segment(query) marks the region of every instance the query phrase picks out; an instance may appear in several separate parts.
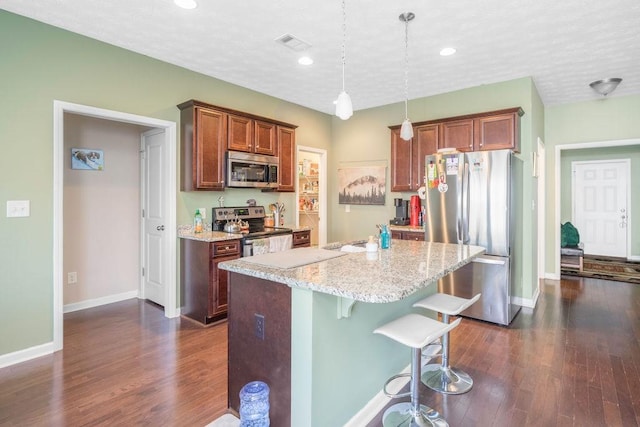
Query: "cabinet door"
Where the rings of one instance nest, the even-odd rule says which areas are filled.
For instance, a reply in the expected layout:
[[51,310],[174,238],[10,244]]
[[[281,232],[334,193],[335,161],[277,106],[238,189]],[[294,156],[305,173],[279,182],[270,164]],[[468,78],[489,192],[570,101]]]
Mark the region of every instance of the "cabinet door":
[[515,113],[476,118],[476,150],[488,150],[511,149],[519,153],[519,131],[517,128],[518,121]]
[[228,307],[228,271],[219,269],[219,263],[225,261],[233,260],[239,258],[239,254],[237,255],[213,258],[211,260],[210,272],[209,311],[209,317],[219,317],[223,314],[226,314]]
[[255,120],[254,125],[254,152],[260,154],[275,156],[277,156],[278,152],[276,130],[276,124]]
[[413,140],[407,141],[400,138],[400,129],[393,129],[391,133],[391,191],[398,192],[412,190],[412,146]]
[[283,192],[291,192],[295,191],[295,184],[294,180],[296,175],[295,172],[295,131],[294,129],[281,126],[277,126],[279,162],[278,175],[278,191]]
[[397,239],[401,240],[403,238],[403,234],[401,231],[391,230],[390,234],[392,239]]
[[227,146],[229,150],[249,152],[253,152],[253,120],[245,117],[233,115],[228,115],[228,141]]
[[196,146],[192,161],[194,163],[193,170],[195,177],[195,189],[224,190],[224,160],[226,132],[226,114],[218,111],[201,108],[196,108],[196,129],[194,137]]
[[439,126],[436,124],[416,127],[415,132],[416,136],[412,146],[411,179],[411,190],[416,191],[422,186],[424,186],[425,166],[425,156],[437,153],[439,134]]
[[441,123],[441,137],[438,148],[454,148],[462,152],[469,151],[473,151],[474,145],[474,130],[473,119],[466,119],[462,120]]

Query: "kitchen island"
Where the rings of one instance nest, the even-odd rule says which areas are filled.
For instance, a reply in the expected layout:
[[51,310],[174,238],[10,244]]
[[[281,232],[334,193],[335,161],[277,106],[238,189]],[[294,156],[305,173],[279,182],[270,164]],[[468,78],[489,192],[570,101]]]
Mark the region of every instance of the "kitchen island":
[[[413,310],[410,305],[437,290],[431,283],[469,262],[485,250],[476,246],[410,241],[393,241],[391,248],[373,253],[346,253],[310,248],[295,249],[279,253],[280,261],[270,266],[254,256],[221,263],[220,268],[229,271],[229,407],[237,411],[239,406],[238,392],[243,385],[254,380],[265,381],[271,388],[271,425],[312,426],[343,425],[379,393],[385,380],[403,369],[410,363],[410,353],[405,347],[372,333],[375,328]],[[330,256],[327,260],[296,266],[314,258],[309,256],[317,253],[319,257]],[[280,268],[275,265],[294,265],[289,268]],[[339,250],[341,245],[334,245],[331,249]]]

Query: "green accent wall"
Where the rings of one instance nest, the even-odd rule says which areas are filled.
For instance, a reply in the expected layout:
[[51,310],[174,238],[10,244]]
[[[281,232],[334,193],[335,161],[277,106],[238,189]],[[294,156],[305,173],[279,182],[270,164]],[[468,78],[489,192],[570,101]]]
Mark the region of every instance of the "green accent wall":
[[[179,123],[179,112],[176,105],[192,98],[298,125],[296,136],[299,144],[328,150],[331,143],[331,119],[328,115],[271,97],[107,44],[0,10],[0,100],[0,202],[4,213],[6,200],[31,200],[31,216],[26,218],[7,218],[3,213],[0,217],[0,356],[51,342],[53,337],[53,101],[58,100],[167,120]],[[244,205],[250,197],[267,203],[280,199],[290,206],[296,201],[293,193],[264,195],[257,191],[231,190],[220,192],[178,192],[179,184],[175,183],[177,195],[177,224],[189,224],[196,208],[217,206],[217,198],[223,194],[227,206],[238,203]]]
[[[546,220],[546,245],[545,272],[555,275],[560,273],[554,268],[560,253],[554,240],[562,219],[567,217],[564,212],[559,219],[555,215],[556,180],[561,179],[560,195],[562,213],[567,209],[562,207],[570,196],[570,180],[563,178],[564,168],[561,169],[561,176],[556,178],[556,146],[584,143],[637,140],[636,149],[640,144],[640,121],[637,116],[640,109],[640,95],[622,97],[602,98],[593,101],[545,107],[546,176],[546,195],[547,199]],[[576,156],[600,156],[604,151],[595,149],[581,149],[576,153],[572,150],[562,150],[562,158]],[[632,196],[632,213],[635,219],[632,225],[632,230],[637,230],[637,202],[636,197]],[[632,192],[637,178],[638,162],[632,160],[631,184]],[[639,256],[637,231],[632,237],[632,256]],[[635,158],[629,147],[629,157]],[[589,89],[585,83],[585,90]]]

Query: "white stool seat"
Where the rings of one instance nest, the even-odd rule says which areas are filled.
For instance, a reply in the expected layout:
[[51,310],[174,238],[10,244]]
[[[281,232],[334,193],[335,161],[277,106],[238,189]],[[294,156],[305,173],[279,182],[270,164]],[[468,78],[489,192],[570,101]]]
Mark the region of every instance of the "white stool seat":
[[[386,395],[394,398],[399,397],[411,396],[411,401],[398,403],[389,407],[383,414],[383,427],[421,427],[425,426],[438,427],[448,427],[448,423],[442,418],[438,412],[419,402],[419,387],[421,375],[421,349],[437,340],[459,324],[461,319],[448,323],[441,322],[415,313],[410,313],[392,321],[374,330],[374,333],[386,336],[402,344],[412,348],[411,374],[399,374],[392,377],[385,383],[383,390]],[[394,380],[404,376],[410,376],[410,392],[404,393],[390,394],[387,390],[387,385]]]
[[422,348],[434,341],[457,326],[461,319],[458,319],[454,322],[447,324],[415,313],[411,313],[392,321],[374,330],[375,333],[384,335],[402,344],[412,348]]
[[[442,338],[442,352],[440,364],[430,364],[423,366],[422,381],[425,385],[434,390],[446,394],[459,394],[467,392],[473,387],[473,379],[465,372],[454,367],[449,367],[449,333],[447,332]],[[442,323],[449,323],[449,317],[458,315],[480,299],[481,294],[479,293],[472,298],[468,299],[442,293],[436,293],[415,303],[413,307],[418,307],[442,313]],[[456,322],[461,320],[459,317]]]
[[480,298],[481,294],[479,293],[472,298],[468,299],[442,293],[436,293],[421,300],[414,304],[414,307],[419,307],[431,310],[450,315],[457,315],[473,304]]

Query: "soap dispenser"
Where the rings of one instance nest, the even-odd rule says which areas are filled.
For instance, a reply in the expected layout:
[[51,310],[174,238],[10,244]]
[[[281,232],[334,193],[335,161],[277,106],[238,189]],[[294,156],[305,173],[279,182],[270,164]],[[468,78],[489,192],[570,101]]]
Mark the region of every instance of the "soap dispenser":
[[194,228],[194,233],[202,233],[203,231],[203,221],[202,216],[199,209],[197,209],[194,216],[194,225],[193,230]]
[[367,252],[377,252],[378,248],[378,245],[373,236],[369,236],[369,239],[365,246]]

